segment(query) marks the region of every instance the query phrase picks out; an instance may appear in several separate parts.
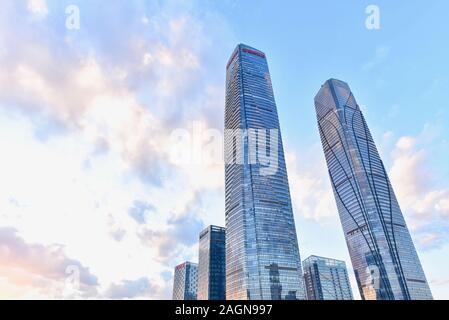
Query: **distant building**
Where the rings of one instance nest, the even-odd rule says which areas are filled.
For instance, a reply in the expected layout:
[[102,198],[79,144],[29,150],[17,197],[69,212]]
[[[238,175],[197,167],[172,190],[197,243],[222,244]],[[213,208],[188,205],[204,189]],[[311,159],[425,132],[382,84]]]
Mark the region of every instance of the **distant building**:
[[199,238],[199,253],[198,276],[198,300],[226,300],[226,258],[225,227],[210,226],[201,232]]
[[311,256],[303,262],[304,275],[306,291],[308,300],[352,300],[353,297],[345,262],[338,260],[315,256]]
[[173,290],[173,300],[197,300],[198,278],[198,265],[195,263],[189,262],[185,262],[175,267],[174,281]]

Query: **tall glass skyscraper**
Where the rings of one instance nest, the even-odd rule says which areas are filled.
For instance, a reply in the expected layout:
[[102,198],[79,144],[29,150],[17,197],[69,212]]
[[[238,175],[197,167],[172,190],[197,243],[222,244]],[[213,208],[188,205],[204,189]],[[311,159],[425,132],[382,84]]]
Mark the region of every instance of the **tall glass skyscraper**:
[[198,280],[198,265],[195,263],[189,262],[185,262],[175,267],[174,281],[173,290],[173,300],[197,300]]
[[225,242],[225,228],[214,226],[210,226],[201,232],[199,238],[199,253],[198,276],[198,300],[226,300],[226,275]]
[[240,43],[236,48],[227,64],[225,122],[225,202],[226,224],[226,295],[228,300],[237,299],[265,300],[298,299],[305,299],[300,257],[291,202],[278,116],[266,57],[263,52]]
[[308,300],[352,300],[353,297],[345,262],[343,261],[327,258],[315,256],[312,256],[303,261],[304,275],[306,291]]
[[432,299],[432,295],[405,221],[386,171],[363,115],[348,85],[342,81],[331,79],[324,84],[315,98],[315,104],[320,134],[335,197],[340,217],[360,292],[363,299],[407,300],[412,299]]

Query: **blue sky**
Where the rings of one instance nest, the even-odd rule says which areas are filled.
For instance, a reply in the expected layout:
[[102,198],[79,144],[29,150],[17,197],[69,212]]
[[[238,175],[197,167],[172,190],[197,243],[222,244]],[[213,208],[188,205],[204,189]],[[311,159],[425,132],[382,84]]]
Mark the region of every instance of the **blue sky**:
[[[298,166],[309,167],[304,161],[313,161],[316,152],[320,152],[319,148],[312,148],[314,155],[300,154],[319,142],[313,105],[313,99],[321,84],[327,79],[333,77],[348,81],[365,113],[369,125],[384,156],[384,161],[389,168],[393,167],[392,148],[401,137],[429,135],[422,148],[428,154],[423,169],[425,182],[437,189],[447,187],[449,148],[447,141],[448,131],[446,124],[449,118],[447,104],[449,96],[449,65],[447,61],[449,46],[446,40],[449,34],[449,25],[444,23],[449,7],[446,1],[409,1],[405,3],[396,1],[315,1],[311,2],[289,1],[273,5],[273,1],[234,1],[234,6],[222,5],[219,9],[231,23],[240,42],[251,44],[267,53],[284,137],[289,148],[297,150]],[[336,228],[320,225],[304,220],[300,217],[297,223],[303,255],[315,253],[332,256],[338,255],[347,261],[343,237]],[[444,276],[447,248],[440,248],[422,250],[423,262],[430,278]],[[369,30],[365,28],[365,8],[373,3],[380,8],[381,30]],[[436,297],[447,297],[447,289],[432,285]],[[443,229],[446,222],[435,222],[434,229]]]
[[[448,106],[449,86],[448,1],[267,1],[263,0],[189,1],[142,1],[112,2],[98,1],[6,0],[0,13],[0,124],[4,130],[0,143],[4,152],[0,164],[0,244],[9,249],[0,253],[0,297],[170,298],[173,267],[184,260],[197,260],[197,233],[208,224],[224,225],[224,173],[222,164],[201,165],[172,162],[170,134],[177,129],[191,130],[195,123],[210,129],[223,129],[225,65],[237,43],[246,43],[267,53],[286,150],[289,178],[302,259],[312,254],[342,259],[350,263],[327,174],[317,129],[313,100],[322,83],[332,76],[348,82],[364,112],[388,171],[416,245],[435,298],[449,298],[449,236]],[[380,10],[380,30],[368,30],[365,26],[367,5],[376,4]],[[75,4],[80,11],[80,29],[71,30],[66,27],[66,6]],[[69,266],[74,266],[79,276],[75,290],[67,284]]]

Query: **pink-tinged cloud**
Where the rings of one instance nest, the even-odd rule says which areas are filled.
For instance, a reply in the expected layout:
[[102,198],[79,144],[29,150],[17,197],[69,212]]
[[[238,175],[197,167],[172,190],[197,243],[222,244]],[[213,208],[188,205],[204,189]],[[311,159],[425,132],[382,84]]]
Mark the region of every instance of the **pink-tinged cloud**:
[[320,223],[325,223],[332,217],[338,215],[338,213],[333,195],[332,190],[324,157],[321,150],[321,146],[317,144],[312,147],[308,153],[302,153],[303,156],[300,160],[294,152],[286,152],[286,158],[291,195],[294,208],[296,213],[307,219],[313,220]]
[[[34,298],[38,297],[55,298],[63,298],[67,291],[68,281],[70,281],[73,272],[76,272],[77,279],[76,296],[88,298],[97,295],[98,278],[79,262],[66,256],[64,248],[58,245],[50,246],[46,246],[39,244],[31,244],[24,241],[13,228],[6,228],[4,227],[0,229],[0,295],[3,298]],[[76,291],[70,292],[70,297],[74,297]],[[20,296],[14,296],[13,292],[20,293]],[[15,287],[15,291],[10,289]]]
[[433,182],[435,179],[430,169],[428,152],[426,151],[425,142],[431,140],[425,129],[421,134],[415,137],[406,136],[398,139],[392,154],[392,158],[393,162],[389,174],[404,215],[416,238],[420,247],[424,249],[428,249],[440,246],[448,242],[447,231],[449,227],[449,212],[448,208],[449,198],[449,187],[438,188],[434,187]]

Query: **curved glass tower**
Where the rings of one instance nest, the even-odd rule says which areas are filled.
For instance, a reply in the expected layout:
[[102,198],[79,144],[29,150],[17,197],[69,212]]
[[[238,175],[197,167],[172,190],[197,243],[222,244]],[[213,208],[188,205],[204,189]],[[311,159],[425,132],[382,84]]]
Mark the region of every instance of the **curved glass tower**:
[[227,65],[225,121],[225,188],[226,236],[226,299],[276,300],[287,299],[305,299],[301,265],[281,137],[279,130],[279,122],[265,53],[242,44],[237,46]]
[[408,229],[386,171],[363,115],[348,85],[342,81],[331,79],[324,84],[315,98],[315,104],[320,134],[336,202],[359,289],[363,299],[401,300],[420,299],[432,299],[432,295]]

